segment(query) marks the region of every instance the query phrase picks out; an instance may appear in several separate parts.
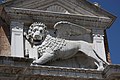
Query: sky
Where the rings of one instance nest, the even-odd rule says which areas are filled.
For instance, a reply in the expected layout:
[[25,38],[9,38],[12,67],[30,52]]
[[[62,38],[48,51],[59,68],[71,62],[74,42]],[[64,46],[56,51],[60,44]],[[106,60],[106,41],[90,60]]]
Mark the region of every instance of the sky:
[[[111,27],[112,28],[107,29],[107,33],[109,46],[111,58],[113,64],[120,64],[120,50],[119,52],[120,48],[120,0],[87,0],[93,3],[94,2],[96,2],[100,4],[101,5],[101,9],[102,8],[116,16],[118,18],[116,20]],[[0,0],[1,3],[2,0]]]

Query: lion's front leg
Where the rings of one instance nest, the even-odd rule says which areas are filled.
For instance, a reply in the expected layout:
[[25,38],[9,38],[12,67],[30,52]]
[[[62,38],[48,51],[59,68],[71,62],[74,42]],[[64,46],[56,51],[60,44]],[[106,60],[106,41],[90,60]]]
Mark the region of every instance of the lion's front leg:
[[54,51],[50,50],[52,49],[48,49],[44,52],[46,53],[43,53],[43,54],[40,58],[33,61],[33,64],[44,64],[49,61],[53,59],[54,55]]

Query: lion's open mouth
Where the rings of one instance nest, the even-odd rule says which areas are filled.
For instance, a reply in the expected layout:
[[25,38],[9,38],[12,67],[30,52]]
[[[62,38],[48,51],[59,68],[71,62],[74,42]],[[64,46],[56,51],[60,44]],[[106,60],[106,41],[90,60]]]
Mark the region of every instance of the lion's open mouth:
[[41,40],[32,40],[35,42],[41,42]]
[[42,39],[33,39],[33,43],[36,45],[38,45],[42,43],[43,38],[42,36]]
[[33,38],[35,42],[41,41],[43,38],[43,36],[39,35],[33,35]]
[[42,40],[33,40],[33,44],[36,45],[40,45],[42,42]]

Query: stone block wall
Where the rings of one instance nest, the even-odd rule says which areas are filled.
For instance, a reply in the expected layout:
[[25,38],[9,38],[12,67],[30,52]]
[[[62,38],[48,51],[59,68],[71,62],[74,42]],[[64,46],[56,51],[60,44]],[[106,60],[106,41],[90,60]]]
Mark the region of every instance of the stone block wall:
[[6,57],[0,56],[0,80],[120,80],[120,65],[108,65],[103,71],[99,71],[94,69],[75,68],[65,67],[49,66],[45,66],[41,65],[37,66],[30,66],[30,65],[33,60],[33,59],[24,58],[14,57]]

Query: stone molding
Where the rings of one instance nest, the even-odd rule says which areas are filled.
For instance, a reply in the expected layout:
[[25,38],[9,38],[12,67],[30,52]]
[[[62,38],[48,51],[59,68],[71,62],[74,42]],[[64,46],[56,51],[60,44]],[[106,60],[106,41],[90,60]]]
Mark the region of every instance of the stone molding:
[[10,2],[2,3],[3,6],[11,8],[10,7],[22,8],[25,9],[25,8],[27,9],[42,10],[46,11],[46,7],[47,8],[51,6],[58,5],[68,10],[68,13],[70,10],[70,13],[74,13],[74,15],[79,14],[77,15],[84,14],[82,15],[97,16],[106,17],[111,19],[111,21],[108,25],[108,28],[112,25],[116,18],[116,16],[115,16],[101,8],[101,7],[96,6],[92,3],[88,2],[90,1],[82,0],[74,0],[76,1],[72,0],[68,0],[70,1],[64,0],[65,1],[59,0],[29,0],[31,1],[23,0],[14,0],[16,1],[12,0],[8,1]]
[[79,15],[75,14],[77,15],[71,14],[66,14],[53,12],[38,10],[29,9],[17,8],[8,8],[8,9],[6,8],[7,13],[10,15],[11,19],[12,20],[14,20],[18,19],[26,23],[31,23],[33,21],[40,21],[46,23],[48,26],[51,22],[52,26],[57,22],[62,20],[72,22],[76,24],[90,28],[90,29],[96,27],[97,25],[97,28],[104,29],[108,28],[110,23],[111,23],[112,20],[110,18],[106,17],[89,16],[85,15]]
[[[14,80],[30,80],[39,79],[37,80],[42,79],[52,80],[54,79],[58,80],[59,77],[59,80],[119,80],[120,78],[120,65],[109,65],[103,70],[105,71],[98,71],[93,69],[89,69],[73,68],[62,67],[48,66],[29,66],[29,63],[31,63],[32,59],[23,58],[13,57],[0,57],[0,79],[5,80],[5,79]],[[28,65],[25,64],[28,63]],[[13,64],[16,63],[18,64]],[[21,64],[22,63],[24,64]]]
[[107,78],[109,80],[119,80],[120,78],[120,64],[116,65],[118,64],[112,64],[108,66],[107,66],[103,72],[105,78]]

